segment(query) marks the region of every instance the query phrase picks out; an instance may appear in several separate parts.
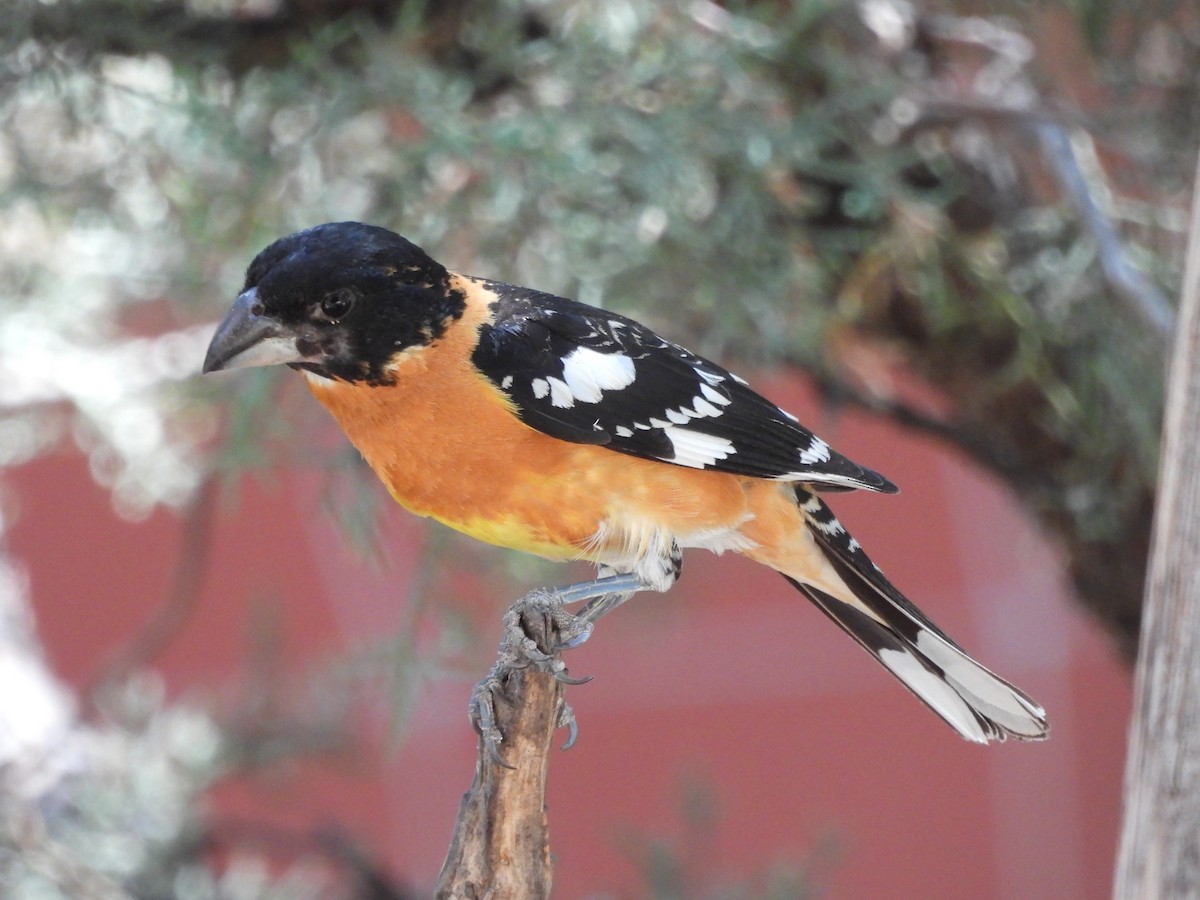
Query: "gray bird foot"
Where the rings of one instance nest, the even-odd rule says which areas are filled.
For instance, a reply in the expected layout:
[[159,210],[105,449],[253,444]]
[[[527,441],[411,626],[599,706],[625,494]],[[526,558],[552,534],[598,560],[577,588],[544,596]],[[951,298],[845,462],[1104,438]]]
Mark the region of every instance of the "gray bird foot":
[[[540,588],[523,597],[507,609],[503,618],[503,635],[496,662],[486,676],[474,688],[470,702],[469,715],[492,761],[499,766],[510,768],[498,750],[505,737],[497,723],[497,702],[507,702],[506,683],[511,675],[532,665],[538,670],[549,674],[564,685],[585,684],[591,677],[577,678],[571,677],[565,664],[558,655],[561,650],[576,647],[586,641],[593,629],[593,622],[569,612],[564,606],[563,592]],[[572,708],[563,700],[559,708],[556,727],[566,727],[570,733],[562,749],[569,749],[577,740],[578,728]]]

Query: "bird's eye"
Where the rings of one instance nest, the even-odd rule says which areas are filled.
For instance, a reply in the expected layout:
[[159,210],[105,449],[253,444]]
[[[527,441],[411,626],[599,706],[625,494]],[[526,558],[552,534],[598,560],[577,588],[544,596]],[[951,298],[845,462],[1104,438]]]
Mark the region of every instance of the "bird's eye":
[[346,315],[352,307],[357,297],[351,288],[340,288],[326,294],[321,301],[321,312],[332,321],[337,321]]

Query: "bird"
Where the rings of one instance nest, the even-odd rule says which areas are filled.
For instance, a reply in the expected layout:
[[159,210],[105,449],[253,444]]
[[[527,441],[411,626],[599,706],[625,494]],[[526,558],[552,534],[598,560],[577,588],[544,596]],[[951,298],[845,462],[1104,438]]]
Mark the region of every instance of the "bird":
[[730,371],[622,315],[540,291],[451,271],[391,229],[357,222],[333,222],[298,231],[269,244],[249,264],[243,287],[208,346],[203,372],[283,364],[296,370],[399,504],[482,541],[560,561],[585,560],[598,566],[597,578],[555,592],[563,601],[599,600],[594,617],[639,591],[667,591],[679,577],[684,549],[734,552],[776,570],[968,742],[1044,739],[1050,731],[1043,706],[975,660],[892,585],[828,507],[823,494],[858,489],[887,494],[898,490],[887,478],[848,459]]

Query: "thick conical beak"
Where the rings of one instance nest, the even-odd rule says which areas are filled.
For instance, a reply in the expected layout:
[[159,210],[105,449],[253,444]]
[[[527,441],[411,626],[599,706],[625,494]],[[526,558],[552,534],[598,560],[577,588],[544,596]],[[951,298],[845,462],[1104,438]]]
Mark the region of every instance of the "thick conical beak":
[[218,327],[208,348],[202,369],[204,373],[226,369],[275,365],[304,361],[297,347],[295,334],[270,316],[258,314],[254,310],[257,304],[257,288],[252,288],[239,295],[228,315]]

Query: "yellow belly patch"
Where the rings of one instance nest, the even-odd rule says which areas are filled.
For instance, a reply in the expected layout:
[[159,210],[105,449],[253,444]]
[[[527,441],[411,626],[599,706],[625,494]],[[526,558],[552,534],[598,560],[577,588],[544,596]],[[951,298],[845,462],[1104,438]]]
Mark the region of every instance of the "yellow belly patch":
[[477,540],[559,561],[580,558],[580,550],[571,546],[552,542],[539,536],[524,523],[512,516],[496,519],[475,518],[464,521],[452,521],[434,515],[436,520]]

